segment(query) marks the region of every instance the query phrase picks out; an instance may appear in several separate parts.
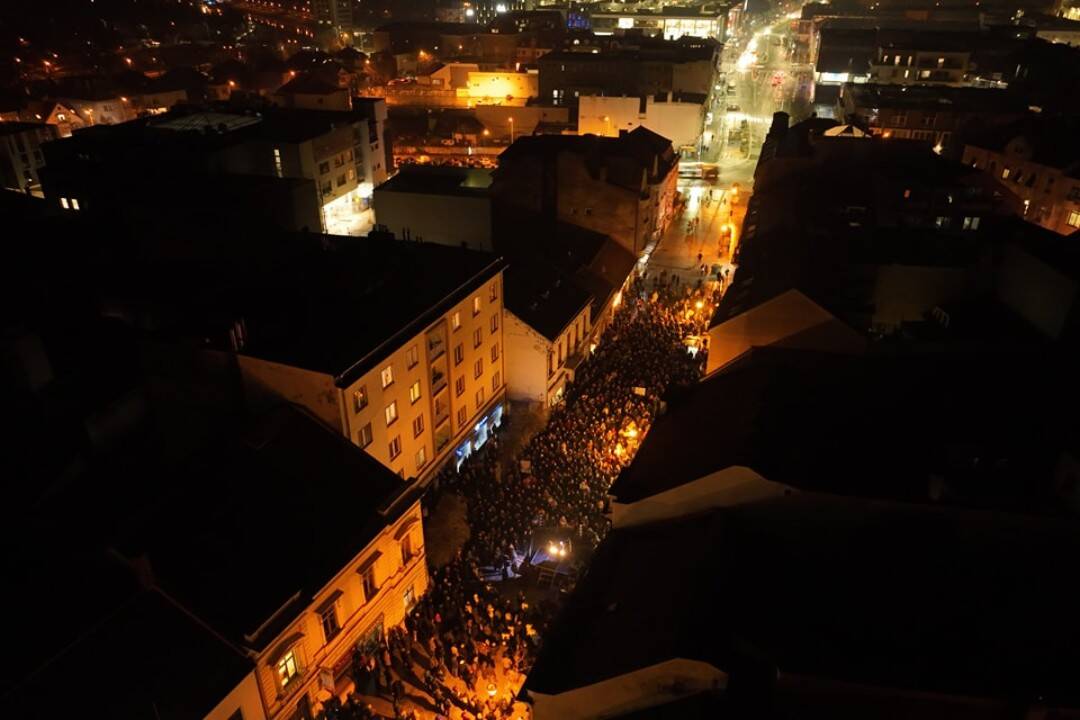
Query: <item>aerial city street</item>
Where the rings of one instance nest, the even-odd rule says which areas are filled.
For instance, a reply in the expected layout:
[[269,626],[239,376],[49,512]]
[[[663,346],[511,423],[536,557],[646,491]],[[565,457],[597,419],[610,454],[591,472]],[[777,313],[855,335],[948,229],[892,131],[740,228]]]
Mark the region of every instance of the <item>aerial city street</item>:
[[6,507],[4,568],[13,619],[0,693],[12,717],[172,720],[545,720],[708,718],[1080,718],[1080,591],[1071,572],[1080,544],[1080,18],[1080,0],[623,0],[90,0],[66,3],[0,2],[0,223],[6,243],[3,327]]

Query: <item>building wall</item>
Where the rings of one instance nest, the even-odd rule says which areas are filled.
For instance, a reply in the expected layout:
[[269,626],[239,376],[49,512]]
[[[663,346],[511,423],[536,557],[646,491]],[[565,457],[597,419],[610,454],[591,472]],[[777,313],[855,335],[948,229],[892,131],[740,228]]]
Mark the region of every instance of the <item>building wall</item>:
[[[532,134],[538,124],[542,122],[567,123],[570,114],[566,107],[555,107],[534,105],[522,106],[478,104],[473,111],[478,120],[496,137],[510,138],[512,124],[514,138]],[[513,117],[513,124],[509,121]]]
[[508,310],[504,310],[504,317],[506,324],[504,339],[506,346],[507,392],[511,400],[543,403],[547,401],[548,379],[547,373],[549,352],[551,348],[550,341]]
[[[288,718],[305,695],[309,698],[312,706],[329,697],[329,692],[321,688],[320,675],[344,682],[354,647],[372,634],[379,635],[380,622],[383,631],[400,624],[415,601],[427,591],[429,581],[426,565],[426,554],[419,500],[391,526],[386,528],[323,588],[313,598],[290,625],[275,638],[256,659],[256,672],[259,688],[270,718]],[[281,656],[292,651],[303,670],[283,691],[279,681],[278,666]],[[321,613],[332,607],[340,630],[328,639],[323,629]],[[377,591],[373,597],[368,597],[364,590],[362,572],[371,567]],[[402,550],[407,537],[413,554],[407,558]]]
[[251,672],[212,710],[205,716],[203,720],[233,720],[235,713],[239,711],[243,720],[267,720],[261,699],[259,686],[255,672]]
[[347,111],[351,109],[351,97],[348,89],[342,88],[331,93],[323,94],[284,93],[280,92],[270,96],[273,103],[283,107],[299,109],[318,110],[330,110]]
[[[557,192],[556,211],[558,219],[608,235],[634,254],[639,254],[645,246],[650,224],[644,214],[648,200],[642,200],[639,194],[591,176],[584,164],[582,156],[575,153],[561,152],[557,160]],[[644,173],[642,179],[642,190],[646,189]]]
[[59,101],[75,110],[81,119],[86,125],[103,124],[116,124],[135,119],[136,113],[130,103],[119,96],[102,100],[86,100],[75,98],[60,98]]
[[[411,238],[452,246],[461,246],[488,251],[492,251],[490,198],[486,196],[473,197],[448,195],[431,195],[419,193],[400,193],[376,188],[374,192],[376,214],[380,224],[385,226],[399,238],[405,238],[405,230],[409,230]],[[447,222],[447,218],[454,218],[454,222]]]
[[871,81],[901,84],[941,84],[958,86],[964,83],[970,63],[970,52],[962,52],[907,50],[886,50],[871,64]]
[[20,192],[42,196],[41,184],[39,172],[45,163],[41,145],[56,138],[55,127],[43,124],[38,127],[20,132],[0,136],[0,187]]
[[539,90],[539,77],[537,73],[530,73],[503,71],[487,72],[473,71],[468,73],[467,86],[459,91],[459,95],[464,95],[471,98],[494,98],[503,99],[509,97],[525,99],[537,97]]
[[1031,162],[1028,158],[1031,152],[1020,137],[1001,152],[965,145],[962,162],[982,170],[1020,200],[1024,218],[1028,221],[1063,235],[1069,235],[1080,229],[1080,178],[1069,178],[1059,169]]
[[[342,392],[349,439],[402,477],[417,477],[426,482],[454,448],[468,436],[483,413],[505,396],[502,285],[502,272],[451,308],[423,332],[407,340]],[[382,371],[390,367],[394,383],[382,388]],[[388,424],[386,410],[392,403],[396,404],[397,418]],[[419,382],[420,398],[414,402],[410,399],[410,389]],[[423,431],[414,433],[414,419],[423,416]],[[397,438],[401,452],[391,457],[391,443]],[[410,354],[415,346],[417,364],[409,368]],[[364,446],[365,430],[370,425],[371,442]],[[362,391],[368,402],[361,407],[356,398]],[[479,301],[480,313],[473,315],[474,299]],[[480,342],[477,347],[473,339],[479,329]],[[423,462],[418,462],[418,453],[423,450]],[[481,371],[478,377],[475,371],[478,360]],[[497,318],[493,331],[491,317]],[[460,322],[455,330],[455,314]],[[445,338],[436,344],[433,338]],[[454,352],[460,345],[460,357]]]
[[640,125],[670,140],[676,148],[688,145],[697,145],[701,135],[704,118],[704,106],[699,104],[676,102],[655,102],[652,97],[646,99],[645,112],[641,112],[641,102],[638,97],[581,96],[578,102],[578,133],[617,137],[620,130],[632,130]]
[[342,431],[342,416],[339,399],[340,394],[330,375],[318,373],[287,365],[239,354],[238,363],[246,396],[255,404],[264,404],[278,397],[306,408],[330,427]]
[[874,308],[873,325],[881,329],[897,328],[901,323],[923,320],[927,311],[941,305],[972,296],[977,285],[969,270],[964,268],[898,265],[877,266],[873,298]]
[[[566,384],[574,380],[574,372],[569,361],[574,356],[588,351],[589,319],[589,305],[586,305],[564,329],[548,349],[548,357],[546,358],[547,384],[546,400],[549,405],[553,405],[562,400]],[[575,369],[578,364],[573,363]]]
[[1077,301],[1078,290],[1076,282],[1020,247],[1010,243],[1002,247],[994,288],[998,299],[1047,337],[1055,340],[1060,339],[1067,329]]

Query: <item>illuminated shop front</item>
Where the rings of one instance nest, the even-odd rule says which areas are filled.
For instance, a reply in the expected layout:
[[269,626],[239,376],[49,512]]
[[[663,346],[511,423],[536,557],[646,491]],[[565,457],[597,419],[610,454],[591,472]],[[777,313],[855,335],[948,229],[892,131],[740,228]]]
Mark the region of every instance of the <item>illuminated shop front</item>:
[[475,424],[471,433],[454,451],[454,458],[455,468],[459,470],[462,464],[473,452],[478,450],[490,439],[496,428],[501,426],[505,410],[505,400],[502,400]]

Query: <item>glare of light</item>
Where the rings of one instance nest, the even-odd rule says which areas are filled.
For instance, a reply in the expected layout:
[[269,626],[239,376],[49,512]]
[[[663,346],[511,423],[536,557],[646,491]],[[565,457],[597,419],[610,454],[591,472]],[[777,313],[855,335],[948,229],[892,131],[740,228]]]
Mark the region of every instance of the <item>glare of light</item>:
[[475,13],[475,10],[471,8],[466,8],[465,13],[466,17],[470,17],[468,18],[474,17]]
[[702,309],[704,305],[703,301],[699,300],[695,303],[695,307],[699,310],[700,310]]
[[497,14],[502,14],[507,12],[507,7],[505,3],[496,4],[495,10]]

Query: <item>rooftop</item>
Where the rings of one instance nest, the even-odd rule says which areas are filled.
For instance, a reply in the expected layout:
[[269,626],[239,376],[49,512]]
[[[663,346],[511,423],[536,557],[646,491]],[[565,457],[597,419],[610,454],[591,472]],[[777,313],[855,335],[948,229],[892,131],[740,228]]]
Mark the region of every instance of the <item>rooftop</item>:
[[[157,507],[131,520],[118,549],[129,558],[147,557],[157,585],[233,642],[261,650],[296,615],[288,613],[263,627],[283,606],[299,609],[407,508],[404,498],[413,487],[341,436],[301,410],[285,405],[255,420],[240,438],[224,440],[216,447],[179,466],[161,469],[158,480],[172,487]],[[296,541],[267,544],[268,519],[278,519]],[[396,498],[400,500],[393,510],[387,509]]]
[[1021,119],[1007,125],[990,128],[968,140],[966,144],[1000,152],[1016,140],[1021,140],[1024,152],[1029,154],[1031,162],[1071,171],[1071,177],[1080,178],[1080,119],[1069,116],[1050,116],[1036,115]]
[[[154,590],[147,590],[126,602],[86,634],[79,637],[4,702],[11,711],[28,720],[47,720],[57,716],[56,682],[63,682],[63,698],[75,698],[99,717],[121,717],[133,720],[185,720],[206,715],[254,668],[251,661]],[[117,668],[123,668],[124,690],[116,692]]]
[[[1073,391],[1060,365],[1046,358],[1042,345],[1030,345],[1028,350],[957,352],[947,354],[854,356],[779,347],[757,347],[727,370],[711,376],[670,402],[668,412],[654,423],[635,458],[614,483],[610,492],[622,502],[632,502],[692,481],[724,467],[738,465],[753,467],[771,480],[807,490],[925,501],[929,494],[928,478],[936,474],[948,480],[956,493],[971,493],[970,503],[1038,508],[1049,488],[1052,467],[1066,431],[1056,426],[1045,408],[1065,403]],[[1005,372],[1019,378],[1017,392],[1006,397],[985,394],[984,387]],[[883,451],[882,440],[904,452]]]
[[5,136],[35,130],[45,130],[52,133],[52,127],[43,123],[18,122],[12,121],[10,122],[0,122],[0,136]]
[[963,112],[1008,112],[1020,114],[1027,114],[1027,104],[1024,99],[1006,90],[985,88],[880,84],[872,83],[863,84],[849,83],[844,85],[843,93],[846,98],[850,95],[854,106],[877,109],[888,108],[901,108]]
[[527,324],[550,341],[555,341],[561,333],[590,303],[591,296],[563,272],[534,253],[522,252],[510,256],[510,265],[505,275],[505,303],[507,308]]
[[799,493],[774,499],[749,502],[669,521],[613,530],[601,545],[549,635],[524,688],[541,693],[559,693],[673,658],[701,660],[729,673],[751,658],[762,667],[761,688],[780,678],[802,675],[888,688],[1033,701],[1036,696],[1070,705],[1080,700],[1074,678],[1080,667],[1079,622],[1073,609],[1079,599],[1068,572],[1060,571],[1080,549],[1080,531],[1068,521]]
[[356,239],[332,236],[311,235],[299,237],[304,249],[292,260],[236,292],[233,306],[246,320],[250,340],[242,354],[332,375],[340,386],[347,385],[394,349],[393,341],[402,342],[425,330],[447,307],[467,297],[468,293],[503,269],[505,263],[498,256],[457,247],[372,237]]
[[376,192],[389,192],[442,195],[457,195],[469,197],[486,196],[491,182],[491,171],[477,168],[461,168],[450,166],[422,166],[414,165],[404,167],[395,175],[377,188]]

